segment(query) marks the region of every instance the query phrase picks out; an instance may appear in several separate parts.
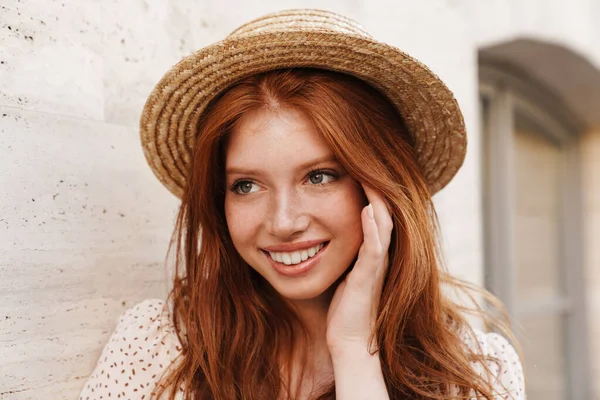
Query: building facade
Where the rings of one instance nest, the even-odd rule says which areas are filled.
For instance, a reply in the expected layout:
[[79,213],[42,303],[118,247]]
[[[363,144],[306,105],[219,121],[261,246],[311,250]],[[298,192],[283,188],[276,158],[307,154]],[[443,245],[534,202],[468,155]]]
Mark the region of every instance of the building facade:
[[144,0],[131,2],[80,0],[4,0],[0,6],[0,188],[0,399],[75,399],[122,311],[145,298],[164,297],[168,289],[164,261],[177,207],[176,199],[163,188],[146,165],[138,140],[137,123],[145,98],[163,73],[182,56],[220,39],[246,20],[284,8],[324,7],[356,19],[377,38],[397,46],[425,63],[452,88],[463,110],[468,129],[469,147],[465,165],[450,185],[435,197],[448,267],[456,275],[489,288],[507,304],[525,355],[530,400],[600,399],[600,321],[600,45],[600,1],[477,0],[377,1],[335,0],[324,4],[315,0],[242,3],[234,0],[215,2]]

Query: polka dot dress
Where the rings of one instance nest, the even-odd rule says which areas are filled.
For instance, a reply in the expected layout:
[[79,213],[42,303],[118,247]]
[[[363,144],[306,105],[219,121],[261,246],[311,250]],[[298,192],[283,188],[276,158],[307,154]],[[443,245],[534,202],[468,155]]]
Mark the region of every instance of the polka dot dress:
[[[160,378],[176,361],[181,348],[164,302],[160,300],[146,300],[125,312],[121,317],[116,328],[102,352],[96,367],[85,384],[78,400],[124,399],[131,400],[156,400],[152,394]],[[497,334],[476,331],[476,337],[484,354],[497,358],[500,362],[490,362],[488,366],[494,375],[492,379],[497,393],[497,400],[526,400],[522,366],[514,349],[505,338]],[[183,393],[180,389],[177,399],[183,399]],[[473,366],[482,372],[481,367]]]
[[[156,400],[152,394],[159,379],[175,361],[180,352],[179,342],[168,314],[167,308],[162,300],[146,300],[125,312],[121,317],[115,330],[103,350],[95,369],[89,378],[78,400],[120,399],[133,400]],[[182,392],[178,397],[183,399]]]
[[[495,398],[498,400],[526,400],[524,374],[520,360],[513,346],[502,336],[496,333],[484,333],[475,329],[476,338],[482,351],[485,356],[490,356],[498,360],[497,362],[489,361],[487,365],[492,375],[489,380],[493,385],[495,389]],[[475,370],[482,374],[484,373],[481,364],[472,365]]]

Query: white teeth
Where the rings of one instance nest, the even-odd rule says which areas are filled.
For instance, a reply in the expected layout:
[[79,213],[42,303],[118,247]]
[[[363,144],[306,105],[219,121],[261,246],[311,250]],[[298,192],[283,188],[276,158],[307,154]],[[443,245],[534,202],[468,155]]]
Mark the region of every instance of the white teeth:
[[311,248],[300,251],[290,252],[269,252],[270,256],[277,262],[283,263],[287,265],[292,265],[298,264],[312,257],[316,254],[323,248],[324,244],[320,244]]
[[309,255],[307,251],[305,250],[304,249],[301,253],[301,260],[304,261],[308,259],[309,257]]
[[301,262],[301,252],[294,252],[292,253],[291,254],[291,258],[292,264],[297,264]]
[[291,258],[290,253],[282,253],[282,259],[284,264],[289,265],[292,263],[292,262]]

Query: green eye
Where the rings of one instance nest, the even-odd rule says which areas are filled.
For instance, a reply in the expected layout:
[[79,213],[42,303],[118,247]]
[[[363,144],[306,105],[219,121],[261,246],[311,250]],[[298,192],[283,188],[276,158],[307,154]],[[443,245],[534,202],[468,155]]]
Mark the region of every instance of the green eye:
[[254,183],[250,181],[239,181],[233,185],[233,191],[234,191],[240,194],[250,194],[257,191],[258,189],[257,185]]
[[240,185],[240,189],[242,193],[250,193],[252,188],[252,183],[248,182],[245,182]]
[[308,179],[309,182],[314,185],[323,185],[331,182],[335,180],[336,178],[333,174],[322,171],[314,171],[309,174]]
[[309,177],[310,182],[314,184],[320,184],[323,182],[324,174],[322,173],[317,173],[315,174],[314,174]]

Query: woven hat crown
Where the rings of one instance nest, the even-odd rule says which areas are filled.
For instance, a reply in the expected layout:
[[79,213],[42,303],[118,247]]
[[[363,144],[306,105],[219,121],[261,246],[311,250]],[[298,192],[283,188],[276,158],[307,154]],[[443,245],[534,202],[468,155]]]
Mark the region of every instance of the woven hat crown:
[[327,31],[360,36],[371,38],[371,35],[355,21],[335,13],[326,11],[316,10],[289,10],[267,15],[249,22],[239,27],[230,34],[227,38],[234,38],[239,36],[278,31],[283,32],[295,30],[306,31]]

